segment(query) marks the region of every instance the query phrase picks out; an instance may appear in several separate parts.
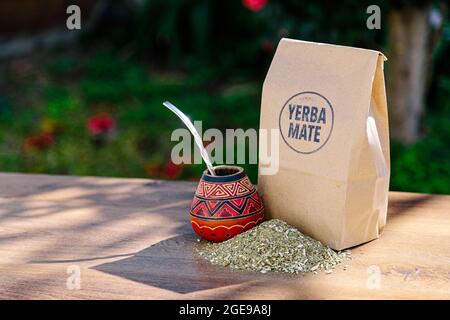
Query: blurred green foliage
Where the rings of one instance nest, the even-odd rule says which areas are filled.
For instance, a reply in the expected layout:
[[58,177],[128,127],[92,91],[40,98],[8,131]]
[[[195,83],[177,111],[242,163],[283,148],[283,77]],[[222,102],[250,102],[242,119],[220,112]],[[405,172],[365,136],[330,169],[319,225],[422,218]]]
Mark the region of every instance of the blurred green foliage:
[[[258,128],[261,86],[278,40],[283,36],[315,41],[336,43],[383,50],[385,45],[386,29],[374,31],[365,28],[367,16],[365,9],[373,1],[316,1],[307,5],[297,1],[271,2],[261,11],[253,12],[244,7],[240,1],[211,1],[154,0],[147,2],[130,24],[104,27],[85,35],[83,42],[84,53],[74,50],[52,53],[33,63],[34,69],[23,72],[16,66],[3,71],[7,88],[0,96],[0,170],[58,174],[196,179],[204,169],[204,165],[184,165],[179,175],[174,176],[165,171],[174,142],[170,141],[172,130],[183,125],[161,104],[168,99],[191,116],[191,120],[203,120],[203,130],[210,128]],[[435,73],[430,86],[426,118],[426,134],[416,145],[404,146],[393,142],[391,150],[391,190],[437,193],[450,193],[450,99],[450,65],[448,61],[450,34],[447,21],[444,41],[435,54]],[[115,118],[117,128],[100,142],[89,132],[88,121],[97,114],[108,114]],[[244,165],[251,179],[257,181],[257,165]],[[389,10],[389,1],[378,1],[382,10]],[[52,139],[42,135],[50,131]]]
[[[148,66],[121,58],[109,51],[100,51],[81,62],[66,55],[52,56],[45,68],[48,78],[44,84],[19,80],[16,90],[28,90],[36,95],[30,107],[20,104],[25,103],[23,96],[10,95],[0,99],[0,156],[1,170],[61,174],[135,177],[149,176],[145,168],[156,166],[163,168],[170,160],[170,152],[173,144],[170,139],[173,130],[181,126],[181,122],[162,106],[162,102],[168,98],[188,112],[194,120],[202,120],[204,130],[211,127],[223,129],[230,127],[258,127],[259,112],[250,112],[239,118],[230,116],[240,112],[242,105],[258,106],[260,89],[257,83],[249,82],[234,86],[225,86],[219,90],[205,91],[207,84],[199,82],[197,77],[174,73],[154,73],[148,70]],[[90,117],[101,112],[113,115],[117,123],[117,131],[100,147],[94,144],[86,124]],[[48,147],[26,150],[26,139],[48,129],[49,124],[56,141]],[[203,164],[183,167],[182,178],[197,178],[204,169]],[[17,105],[11,108],[10,99]],[[230,120],[223,122],[224,116]],[[254,169],[253,178],[257,177]]]

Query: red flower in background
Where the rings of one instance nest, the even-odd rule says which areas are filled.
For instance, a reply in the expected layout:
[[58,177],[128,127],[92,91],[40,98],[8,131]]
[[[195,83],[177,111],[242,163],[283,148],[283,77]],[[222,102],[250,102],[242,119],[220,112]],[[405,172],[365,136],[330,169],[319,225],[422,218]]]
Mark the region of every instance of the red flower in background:
[[48,133],[44,132],[45,133],[41,133],[27,137],[24,142],[24,147],[26,151],[39,150],[44,150],[48,148],[52,145],[54,144],[54,137],[52,133]]
[[254,12],[257,12],[262,10],[266,5],[268,1],[269,0],[242,0],[243,5],[250,10]]
[[148,176],[154,178],[160,177],[162,169],[162,167],[161,165],[156,163],[151,162],[147,164],[146,164],[144,169]]
[[87,128],[90,134],[94,136],[101,134],[105,134],[110,132],[114,130],[116,125],[116,123],[114,117],[108,114],[101,114],[90,117],[87,122]]
[[155,162],[151,162],[145,165],[145,170],[148,176],[152,178],[162,178],[175,179],[179,177],[183,171],[183,165],[181,164],[179,165],[175,164],[170,160],[164,164],[159,164]]
[[183,170],[183,166],[181,165],[174,164],[172,161],[168,161],[165,166],[164,169],[164,175],[169,178],[174,179],[180,176]]
[[263,52],[268,53],[272,53],[274,51],[275,47],[272,41],[268,40],[266,40],[261,44],[261,48]]

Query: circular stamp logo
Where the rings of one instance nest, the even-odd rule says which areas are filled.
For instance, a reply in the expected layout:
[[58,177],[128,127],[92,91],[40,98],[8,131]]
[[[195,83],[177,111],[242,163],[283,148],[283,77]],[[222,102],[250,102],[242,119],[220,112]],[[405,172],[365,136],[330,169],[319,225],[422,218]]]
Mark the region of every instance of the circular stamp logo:
[[319,150],[326,144],[330,137],[333,129],[334,119],[334,111],[330,102],[322,95],[318,93],[310,91],[306,91],[297,94],[288,99],[281,109],[279,117],[279,128],[283,139],[290,148],[299,153],[306,154],[310,154]]

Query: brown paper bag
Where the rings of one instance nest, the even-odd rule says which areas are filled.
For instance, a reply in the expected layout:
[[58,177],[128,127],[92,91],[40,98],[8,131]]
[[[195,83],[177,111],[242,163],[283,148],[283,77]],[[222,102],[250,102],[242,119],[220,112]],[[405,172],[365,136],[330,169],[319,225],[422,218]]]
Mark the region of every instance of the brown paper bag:
[[338,250],[354,246],[378,238],[386,222],[390,168],[388,120],[383,70],[384,56],[377,51],[285,39],[281,39],[263,85],[260,125],[261,129],[279,129],[279,171],[273,175],[261,175],[261,162],[259,170],[259,189],[263,198],[268,218],[279,218],[295,226],[301,231]]

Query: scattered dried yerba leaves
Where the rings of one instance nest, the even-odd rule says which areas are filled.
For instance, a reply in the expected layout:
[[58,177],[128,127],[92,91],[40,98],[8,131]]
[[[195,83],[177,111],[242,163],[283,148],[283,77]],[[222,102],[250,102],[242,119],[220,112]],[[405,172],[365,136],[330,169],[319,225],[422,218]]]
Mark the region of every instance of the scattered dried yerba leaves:
[[302,273],[312,272],[316,273],[321,270],[328,274],[332,272],[336,265],[350,258],[350,251],[337,252],[322,243],[303,234],[297,229],[283,221],[276,219],[272,219],[261,224],[224,242],[214,243],[202,240],[196,245],[196,250],[200,256],[215,264],[243,270],[255,271],[263,273],[271,272]]

